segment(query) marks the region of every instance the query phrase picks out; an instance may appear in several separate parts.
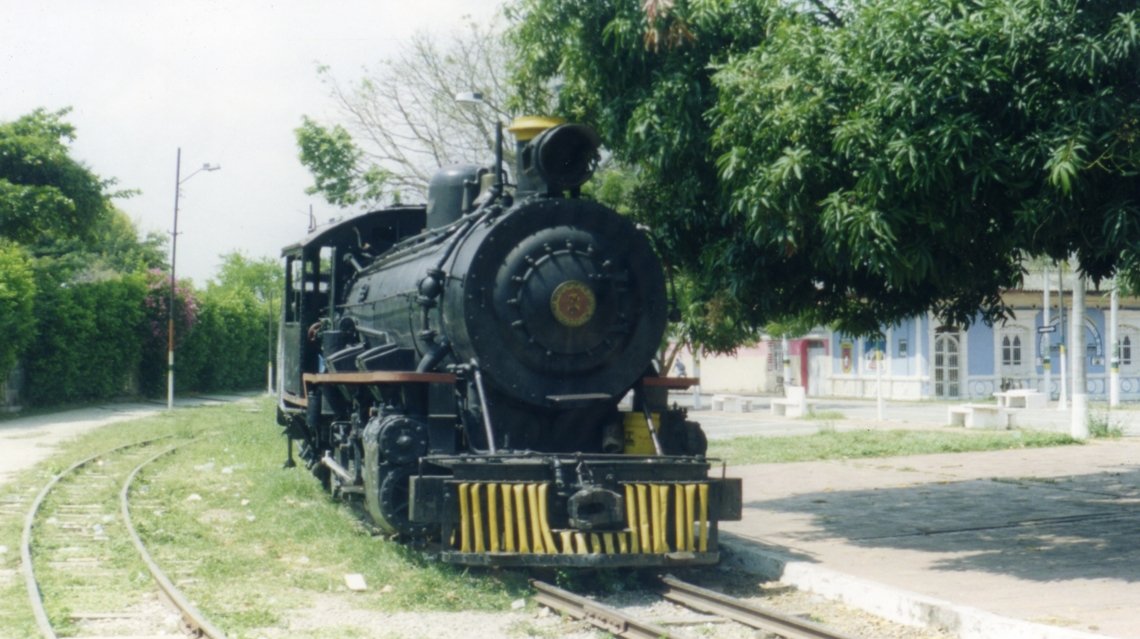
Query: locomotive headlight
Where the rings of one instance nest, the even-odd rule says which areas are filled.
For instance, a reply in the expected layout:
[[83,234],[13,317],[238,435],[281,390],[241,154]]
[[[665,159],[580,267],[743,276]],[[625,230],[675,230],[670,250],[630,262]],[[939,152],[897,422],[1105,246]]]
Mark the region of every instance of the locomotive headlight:
[[550,191],[564,191],[578,188],[591,177],[599,159],[598,148],[600,143],[596,132],[590,127],[579,124],[561,124],[542,132],[523,149],[522,168],[524,172],[543,181]]

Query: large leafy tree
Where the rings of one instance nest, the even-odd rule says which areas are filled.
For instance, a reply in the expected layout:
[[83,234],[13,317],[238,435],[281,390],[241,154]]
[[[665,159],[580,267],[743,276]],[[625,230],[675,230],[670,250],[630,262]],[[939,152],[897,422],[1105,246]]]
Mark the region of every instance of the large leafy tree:
[[[12,121],[0,122],[0,334],[4,335],[0,349],[0,378],[6,377],[15,363],[52,328],[44,323],[77,310],[64,306],[52,306],[56,296],[66,301],[78,298],[57,295],[57,289],[81,281],[113,280],[119,272],[161,261],[161,253],[154,251],[153,245],[139,240],[133,223],[111,205],[110,180],[104,180],[70,155],[69,143],[74,139],[75,130],[65,119],[68,110],[51,112],[41,109]],[[33,351],[32,356],[41,361],[45,355]],[[29,375],[36,374],[35,366],[29,366]]]
[[[797,20],[781,23],[764,46],[736,58],[717,72],[718,104],[713,112],[723,188],[731,194],[729,212],[744,233],[756,239],[757,253],[781,254],[781,261],[795,267],[775,283],[791,308],[806,308],[822,319],[833,317],[858,331],[873,330],[876,324],[933,307],[950,321],[967,324],[979,309],[988,320],[1004,314],[999,292],[1018,283],[1023,257],[1041,255],[1062,260],[1075,253],[1084,272],[1096,280],[1135,266],[1140,233],[1140,14],[1134,1],[1008,0],[968,3],[949,0],[876,0],[858,3],[839,29]],[[754,279],[745,286],[755,296],[766,290],[764,279]]]
[[0,123],[0,236],[25,244],[37,244],[49,240],[74,237],[87,238],[92,228],[110,212],[108,187],[111,183],[100,178],[71,156],[68,143],[74,139],[75,130],[64,118],[69,110],[51,112],[39,109],[14,121]]
[[251,258],[239,251],[222,254],[216,280],[209,282],[209,288],[242,293],[251,293],[259,303],[266,303],[272,299],[280,299],[283,283],[283,274],[281,266],[271,258]]
[[562,78],[561,112],[596,124],[617,157],[637,168],[641,187],[634,213],[651,224],[668,257],[683,267],[708,303],[736,326],[756,326],[789,317],[836,323],[843,329],[862,334],[915,313],[935,308],[948,320],[968,324],[980,309],[987,320],[1003,314],[999,292],[1017,281],[1023,256],[1078,257],[1085,272],[1095,278],[1135,267],[1140,236],[1138,129],[1140,125],[1140,26],[1134,2],[1058,0],[863,0],[834,11],[821,3],[608,0],[595,3],[518,0],[512,11],[515,41],[526,54],[516,76],[522,95],[549,78]]
[[35,280],[30,258],[22,248],[0,237],[0,335],[4,336],[0,341],[0,380],[4,379],[15,364],[18,356],[33,336],[34,314]]

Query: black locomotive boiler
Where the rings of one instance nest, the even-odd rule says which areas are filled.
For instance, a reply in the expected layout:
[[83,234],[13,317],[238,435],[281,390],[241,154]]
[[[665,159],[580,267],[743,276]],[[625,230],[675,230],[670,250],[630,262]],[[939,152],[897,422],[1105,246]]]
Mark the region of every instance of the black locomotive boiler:
[[740,480],[711,476],[704,435],[683,409],[667,406],[667,391],[696,381],[659,377],[653,360],[665,332],[668,306],[663,270],[644,233],[624,216],[578,193],[597,163],[598,139],[590,128],[541,118],[520,118],[509,128],[518,141],[514,184],[506,184],[500,144],[493,167],[447,166],[432,178],[427,206],[394,206],[330,224],[284,250],[285,296],[279,352],[279,418],[291,446],[296,439],[303,462],[337,495],[360,497],[373,521],[384,531],[437,545],[441,560],[458,564],[550,566],[644,566],[712,563],[718,561],[717,524],[741,516]]

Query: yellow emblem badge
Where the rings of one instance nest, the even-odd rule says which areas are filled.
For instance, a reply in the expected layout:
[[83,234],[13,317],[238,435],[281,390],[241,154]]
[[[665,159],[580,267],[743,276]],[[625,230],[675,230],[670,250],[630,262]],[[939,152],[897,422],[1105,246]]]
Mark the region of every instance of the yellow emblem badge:
[[559,323],[572,328],[582,326],[592,318],[596,309],[596,299],[592,290],[584,283],[574,280],[569,280],[556,287],[551,297],[550,303],[552,312]]

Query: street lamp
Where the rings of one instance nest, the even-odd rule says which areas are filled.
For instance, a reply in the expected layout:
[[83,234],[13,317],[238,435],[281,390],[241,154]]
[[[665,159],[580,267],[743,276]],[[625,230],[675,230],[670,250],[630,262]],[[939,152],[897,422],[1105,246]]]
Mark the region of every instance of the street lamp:
[[181,150],[179,146],[176,157],[176,183],[172,234],[170,289],[168,308],[168,360],[167,383],[167,410],[173,409],[174,386],[174,314],[176,279],[176,260],[180,187],[185,182],[200,172],[220,170],[220,166],[206,163],[183,179],[180,174]]

